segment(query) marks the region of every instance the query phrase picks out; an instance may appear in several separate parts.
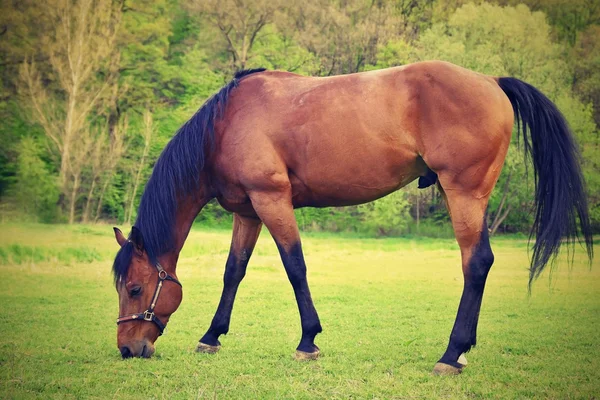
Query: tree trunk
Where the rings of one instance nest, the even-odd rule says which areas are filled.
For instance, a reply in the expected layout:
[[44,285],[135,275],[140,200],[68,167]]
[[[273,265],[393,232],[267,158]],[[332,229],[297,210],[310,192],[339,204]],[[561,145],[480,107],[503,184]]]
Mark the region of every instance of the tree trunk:
[[75,213],[75,205],[78,191],[80,182],[80,177],[81,176],[78,175],[74,176],[73,185],[70,196],[70,203],[69,220],[69,224],[73,224],[74,223]]
[[78,88],[79,84],[76,73],[73,73],[72,83],[72,87],[68,95],[68,106],[63,137],[63,150],[61,156],[60,182],[62,191],[66,196],[67,192],[67,175],[69,168],[70,150],[71,139],[73,136],[73,129],[74,131],[73,120],[76,118],[75,113],[76,100],[78,95]]
[[130,201],[128,215],[126,220],[127,224],[131,224],[131,220],[137,192],[146,158],[149,152],[153,128],[152,123],[152,115],[149,110],[146,110],[144,114],[144,149],[138,166],[136,175],[133,187],[132,194]]
[[94,222],[97,222],[101,214],[101,210],[103,202],[103,198],[106,190],[110,182],[110,178],[106,178],[99,196],[98,202],[95,215],[94,218]]
[[503,208],[509,192],[509,186],[512,175],[512,170],[508,176],[503,189],[503,195],[500,203],[495,213],[494,219],[490,225],[490,236],[492,236],[497,230],[500,225],[508,215],[510,209],[510,205],[507,209],[503,214]]
[[417,192],[416,205],[416,220],[417,234],[419,233],[420,225],[420,194],[421,193]]
[[141,179],[141,175],[143,168],[146,156],[147,151],[145,149],[139,164],[134,183],[131,196],[127,221],[127,224],[131,224],[131,219],[135,202],[135,200],[137,193],[138,186]]
[[509,205],[507,208],[500,218],[495,219],[495,220],[490,229],[490,236],[493,236],[506,218],[509,214],[511,208]]
[[59,174],[59,182],[60,188],[63,194],[66,194],[67,170],[68,172],[68,158],[70,155],[69,150],[70,152],[70,147],[68,141],[63,144],[63,149],[61,155],[61,162]]
[[92,198],[96,183],[96,179],[94,178],[91,185],[86,202],[86,204],[82,218],[82,223],[87,223],[89,220],[89,215]]

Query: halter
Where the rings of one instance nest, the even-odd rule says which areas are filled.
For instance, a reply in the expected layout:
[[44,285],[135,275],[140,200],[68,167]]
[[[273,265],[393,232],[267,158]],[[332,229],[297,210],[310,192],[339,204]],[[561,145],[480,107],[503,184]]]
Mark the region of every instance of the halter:
[[125,316],[120,316],[116,321],[117,325],[126,322],[142,320],[145,321],[152,322],[159,328],[159,336],[163,334],[165,326],[155,314],[154,311],[158,298],[165,280],[172,281],[182,287],[181,283],[176,279],[169,275],[157,261],[156,268],[158,271],[158,282],[150,305],[144,312]]

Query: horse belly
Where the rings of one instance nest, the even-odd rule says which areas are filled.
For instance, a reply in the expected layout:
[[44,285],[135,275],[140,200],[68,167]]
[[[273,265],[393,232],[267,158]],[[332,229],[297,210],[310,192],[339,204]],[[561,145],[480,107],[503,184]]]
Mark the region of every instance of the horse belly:
[[290,170],[289,174],[292,187],[293,203],[295,207],[313,206],[318,207],[355,205],[372,201],[382,197],[406,185],[424,173],[426,167],[415,153],[404,149],[372,149],[366,152],[364,148],[360,154],[347,153],[334,155],[330,152],[324,152],[324,157],[314,157],[308,165],[299,171]]

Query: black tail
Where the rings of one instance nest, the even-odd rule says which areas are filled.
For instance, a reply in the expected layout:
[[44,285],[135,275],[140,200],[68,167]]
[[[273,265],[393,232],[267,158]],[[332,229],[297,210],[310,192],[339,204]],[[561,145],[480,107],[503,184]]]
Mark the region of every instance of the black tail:
[[590,261],[593,256],[593,247],[585,187],[580,166],[580,157],[572,134],[562,114],[550,100],[533,86],[514,78],[499,78],[498,83],[511,102],[514,110],[517,129],[522,136],[526,156],[532,157],[536,186],[536,198],[537,208],[530,238],[535,235],[536,239],[531,262],[529,284],[539,276],[549,261],[557,255],[563,238],[567,239],[569,245],[573,245],[576,239],[582,242],[578,232],[582,234]]

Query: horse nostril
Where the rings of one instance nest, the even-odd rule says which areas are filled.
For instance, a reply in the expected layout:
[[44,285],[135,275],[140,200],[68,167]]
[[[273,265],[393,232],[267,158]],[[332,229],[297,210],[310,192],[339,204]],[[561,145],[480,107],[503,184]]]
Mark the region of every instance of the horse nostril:
[[129,348],[130,347],[124,346],[120,348],[120,353],[121,351],[122,358],[129,358],[133,356],[132,352],[131,352]]

